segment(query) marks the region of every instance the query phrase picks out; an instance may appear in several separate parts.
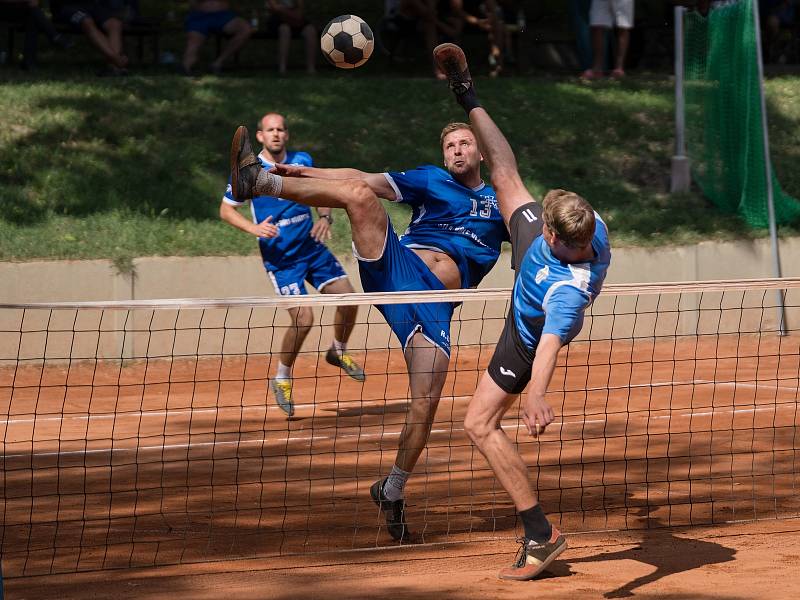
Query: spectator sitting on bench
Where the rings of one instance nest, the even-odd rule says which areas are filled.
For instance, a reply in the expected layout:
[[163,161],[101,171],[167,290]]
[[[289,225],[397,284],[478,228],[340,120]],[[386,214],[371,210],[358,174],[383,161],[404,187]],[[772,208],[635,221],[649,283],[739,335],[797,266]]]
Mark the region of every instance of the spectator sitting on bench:
[[38,33],[44,33],[53,44],[65,49],[71,46],[70,40],[57,32],[53,24],[44,13],[39,5],[38,0],[0,0],[0,18],[4,21],[18,22],[24,26],[25,38],[21,67],[27,71],[35,66],[38,46]]
[[94,46],[100,50],[108,64],[108,69],[99,73],[103,75],[127,75],[128,57],[123,53],[122,30],[123,26],[122,13],[125,6],[125,2],[114,0],[77,1],[73,0],[51,0],[51,11],[56,21],[70,24],[77,30],[83,32]]
[[210,34],[215,33],[221,33],[231,37],[216,59],[210,65],[210,70],[216,74],[221,73],[224,62],[242,48],[250,38],[254,31],[250,24],[230,9],[230,3],[225,0],[192,0],[191,5],[191,10],[186,18],[185,27],[187,34],[186,47],[181,67],[184,74],[191,75],[192,69],[197,61],[200,49]]
[[305,18],[303,0],[266,0],[266,4],[270,13],[267,23],[267,33],[272,37],[278,37],[278,68],[281,75],[285,74],[287,70],[291,38],[302,36],[305,47],[306,68],[307,74],[314,74],[316,70],[316,57],[319,51],[319,44],[316,27]]

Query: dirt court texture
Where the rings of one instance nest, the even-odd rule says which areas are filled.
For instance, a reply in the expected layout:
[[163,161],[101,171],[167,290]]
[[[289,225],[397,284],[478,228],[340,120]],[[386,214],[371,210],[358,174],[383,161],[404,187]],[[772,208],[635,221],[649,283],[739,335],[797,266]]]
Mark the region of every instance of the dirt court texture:
[[[462,429],[468,401],[493,351],[507,305],[507,292],[465,297],[450,330],[453,347],[450,370],[429,443],[406,490],[413,543],[396,546],[367,490],[390,470],[408,404],[408,382],[401,351],[377,311],[363,299],[348,300],[362,305],[350,349],[367,373],[366,383],[354,382],[324,361],[335,303],[317,305],[317,322],[294,369],[295,416],[288,420],[267,392],[283,330],[289,326],[281,299],[227,305],[13,308],[0,309],[0,430],[2,434],[2,563],[8,597],[220,597],[368,597],[379,591],[397,597],[509,597],[521,588],[494,580],[495,571],[512,560],[518,531],[512,504]],[[569,536],[571,548],[530,591],[546,598],[567,592],[610,597],[738,598],[797,597],[800,532],[798,398],[800,363],[800,295],[792,282],[784,283],[786,335],[779,335],[774,285],[696,286],[637,290],[624,286],[607,290],[590,311],[581,336],[563,350],[548,394],[558,419],[538,441],[527,436],[519,421],[517,403],[502,422],[505,432],[518,444],[546,512]],[[731,573],[751,581],[733,583]]]

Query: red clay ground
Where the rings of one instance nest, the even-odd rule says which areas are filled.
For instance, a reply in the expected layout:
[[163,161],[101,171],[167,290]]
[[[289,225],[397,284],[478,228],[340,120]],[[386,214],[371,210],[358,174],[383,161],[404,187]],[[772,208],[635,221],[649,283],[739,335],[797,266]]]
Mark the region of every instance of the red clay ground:
[[[80,362],[0,371],[0,431],[3,437],[3,565],[10,597],[221,597],[308,597],[372,598],[377,585],[392,597],[517,597],[520,588],[494,581],[494,573],[514,552],[514,517],[509,501],[463,432],[464,410],[492,348],[459,347],[430,441],[408,489],[409,517],[421,543],[471,543],[382,550],[389,542],[380,515],[368,498],[368,486],[390,468],[404,416],[408,382],[399,352],[368,351],[366,385],[350,381],[310,352],[295,369],[309,377],[297,381],[295,397],[306,399],[289,421],[266,396],[266,376],[271,370],[265,357],[111,363]],[[654,339],[573,344],[564,354],[549,395],[559,419],[539,442],[522,435],[516,410],[512,410],[502,425],[521,447],[546,510],[570,533],[640,529],[639,533],[577,536],[558,577],[534,583],[537,597],[593,591],[623,594],[663,563],[663,576],[641,588],[641,594],[673,594],[675,598],[775,598],[795,585],[800,537],[797,520],[764,521],[761,525],[685,531],[646,528],[800,516],[800,440],[798,402],[799,338],[764,334]],[[794,532],[759,536],[764,529]],[[158,570],[108,570],[155,566]],[[604,551],[614,559],[595,560]],[[765,585],[776,593],[761,595]]]
[[303,559],[284,558],[16,579],[6,583],[7,600],[33,600],[38,598],[140,600],[292,599],[369,600],[388,598],[399,600],[446,599],[450,600],[535,598],[539,600],[574,598],[582,599],[635,597],[644,600],[739,600],[752,599],[793,600],[800,597],[800,520],[775,521],[686,530],[656,530],[570,536],[570,547],[541,579],[525,583],[497,581],[494,573],[510,561],[516,545],[508,541],[320,555]]

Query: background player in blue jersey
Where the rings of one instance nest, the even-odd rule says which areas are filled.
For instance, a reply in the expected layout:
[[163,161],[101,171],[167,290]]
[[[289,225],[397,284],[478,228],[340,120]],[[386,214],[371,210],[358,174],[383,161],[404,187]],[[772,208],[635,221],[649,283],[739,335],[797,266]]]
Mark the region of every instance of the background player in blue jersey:
[[[330,238],[331,208],[318,208],[319,219],[314,224],[309,207],[285,199],[271,196],[258,196],[251,199],[252,222],[236,210],[245,203],[234,199],[229,185],[220,205],[220,217],[235,227],[258,237],[263,263],[277,294],[285,296],[307,294],[305,284],[306,280],[321,293],[353,293],[353,288],[339,262],[322,243]],[[270,385],[279,406],[290,416],[294,413],[291,379],[291,371],[297,355],[314,322],[313,310],[309,307],[288,308],[293,324],[286,332],[282,341],[277,372]],[[263,147],[257,158],[264,167],[269,168],[276,164],[313,166],[311,156],[304,152],[286,151],[289,134],[283,115],[268,112],[259,122],[256,137]],[[342,369],[355,380],[363,381],[365,377],[363,371],[346,351],[346,344],[352,331],[357,313],[357,306],[339,306],[336,311],[334,323],[334,340],[326,355],[327,362]]]
[[526,467],[514,444],[501,428],[501,419],[518,395],[531,382],[528,392],[522,399],[522,420],[531,435],[538,437],[554,419],[553,408],[546,402],[545,394],[553,374],[560,349],[580,332],[585,310],[600,292],[610,261],[610,248],[606,226],[585,200],[573,192],[555,189],[546,195],[541,206],[531,196],[520,178],[514,153],[502,133],[478,102],[463,51],[453,44],[442,44],[434,50],[435,61],[445,74],[458,102],[465,109],[491,173],[501,212],[510,232],[515,281],[511,305],[504,328],[492,359],[471,400],[465,419],[465,430],[487,459],[497,478],[514,501],[525,531],[522,547],[513,566],[500,572],[500,577],[507,579],[532,579],[548,566],[566,547],[566,539],[548,521],[531,486]]
[[[502,241],[509,239],[497,206],[494,190],[482,181],[480,173],[481,156],[474,136],[468,124],[457,123],[446,126],[440,137],[445,169],[429,166],[403,172],[371,174],[352,169],[318,169],[277,165],[273,173],[263,168],[251,151],[246,129],[241,126],[234,137],[231,154],[233,196],[242,200],[256,194],[280,195],[308,205],[345,208],[351,222],[354,252],[358,259],[362,284],[365,292],[381,292],[469,288],[477,285],[498,259]],[[386,514],[388,532],[398,541],[411,538],[405,518],[404,487],[427,441],[447,374],[450,350],[450,321],[454,307],[451,302],[377,306],[402,344],[409,374],[411,400],[392,473],[371,487],[371,497]],[[378,197],[412,205],[412,219],[404,235],[398,238]]]

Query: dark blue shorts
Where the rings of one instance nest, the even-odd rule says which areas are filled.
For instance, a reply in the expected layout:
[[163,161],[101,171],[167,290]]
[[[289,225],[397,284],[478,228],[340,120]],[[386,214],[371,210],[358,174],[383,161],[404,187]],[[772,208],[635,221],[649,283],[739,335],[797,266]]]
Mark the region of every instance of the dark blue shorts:
[[[389,222],[384,251],[380,258],[371,260],[358,257],[361,282],[365,292],[425,291],[446,289],[441,281],[433,274],[425,263],[410,249],[402,245]],[[399,340],[404,350],[409,341],[415,333],[420,332],[432,343],[450,357],[450,324],[454,308],[454,303],[431,303],[376,305]]]
[[185,22],[185,30],[188,32],[197,32],[207,37],[211,33],[220,33],[228,23],[238,16],[232,11],[219,11],[213,12],[191,11],[187,16]]
[[319,291],[332,282],[346,277],[346,273],[334,255],[323,244],[316,244],[313,250],[290,265],[277,268],[265,262],[265,267],[277,293],[283,296],[304,295],[308,293],[305,286],[306,281]]

